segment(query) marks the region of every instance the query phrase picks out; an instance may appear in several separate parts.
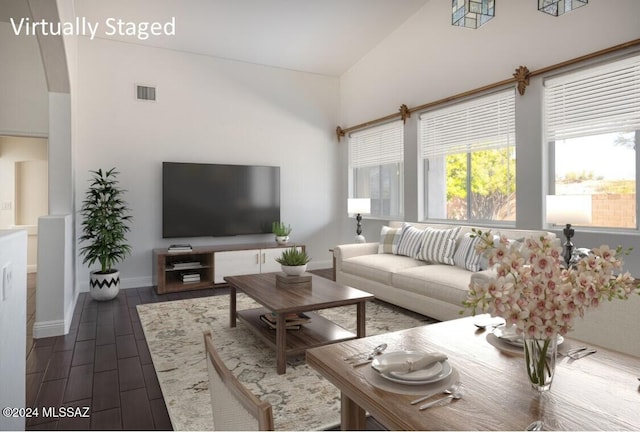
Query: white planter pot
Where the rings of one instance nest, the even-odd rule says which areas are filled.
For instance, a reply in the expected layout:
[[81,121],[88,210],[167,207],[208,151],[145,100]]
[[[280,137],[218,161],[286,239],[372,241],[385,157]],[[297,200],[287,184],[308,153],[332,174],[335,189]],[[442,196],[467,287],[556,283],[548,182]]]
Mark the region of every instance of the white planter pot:
[[107,274],[103,274],[96,272],[91,272],[90,277],[90,293],[92,298],[97,301],[106,301],[114,298],[119,294],[120,286],[119,271],[115,271]]
[[286,244],[288,243],[289,239],[289,237],[287,236],[276,236],[275,238],[277,243],[281,245]]
[[306,263],[305,265],[297,266],[293,266],[281,265],[282,271],[286,274],[290,276],[297,276],[301,275],[306,271],[307,267]]

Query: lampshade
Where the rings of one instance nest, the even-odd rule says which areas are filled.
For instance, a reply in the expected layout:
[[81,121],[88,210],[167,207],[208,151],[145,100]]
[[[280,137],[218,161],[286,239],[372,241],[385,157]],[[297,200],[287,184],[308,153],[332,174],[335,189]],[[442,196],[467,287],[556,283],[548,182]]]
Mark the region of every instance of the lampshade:
[[487,22],[495,16],[495,0],[452,0],[452,25],[476,29]]
[[554,224],[572,224],[576,225],[585,224],[590,224],[592,220],[592,199],[590,195],[548,195],[546,198],[546,222]]
[[370,198],[348,198],[348,214],[369,214],[371,206],[370,205]]
[[554,16],[558,16],[583,6],[587,4],[589,0],[538,0],[538,10],[549,14]]

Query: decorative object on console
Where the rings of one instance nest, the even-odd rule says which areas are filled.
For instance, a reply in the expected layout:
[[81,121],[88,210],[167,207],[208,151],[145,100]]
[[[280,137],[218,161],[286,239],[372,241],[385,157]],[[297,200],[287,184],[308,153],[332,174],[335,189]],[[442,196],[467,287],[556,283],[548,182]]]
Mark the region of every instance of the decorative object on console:
[[84,256],[83,264],[93,265],[97,260],[100,264],[100,270],[90,272],[90,294],[96,300],[110,300],[116,297],[119,291],[120,285],[119,271],[113,268],[114,264],[123,260],[132,251],[125,236],[130,229],[128,224],[132,217],[129,213],[129,208],[123,198],[125,190],[118,186],[117,175],[119,174],[114,168],[107,170],[90,171],[93,175],[80,211],[82,218],[82,234],[79,240],[88,244],[80,248],[80,255]]
[[369,214],[371,210],[371,200],[368,198],[348,198],[348,214],[356,214],[357,227],[356,232],[356,242],[360,243],[364,243],[366,241],[364,236],[362,234],[362,214]]
[[476,29],[490,20],[495,16],[495,0],[452,0],[452,25],[469,28]]
[[497,245],[491,232],[475,231],[481,239],[478,249],[487,253],[490,266],[496,266],[497,277],[484,280],[474,279],[470,282],[468,297],[462,304],[474,313],[479,309],[504,318],[507,326],[515,326],[516,334],[523,334],[526,371],[533,389],[539,393],[550,390],[553,378],[557,337],[571,331],[576,317],[582,317],[588,308],[597,307],[603,300],[626,299],[635,291],[640,294],[640,289],[634,285],[634,280],[630,273],[615,274],[623,269],[622,255],[629,253],[620,246],[614,250],[605,245],[593,250],[593,254],[577,261],[575,267],[565,267],[560,247],[552,236],[530,237],[525,239],[523,244],[509,241],[502,235]]
[[557,17],[567,12],[569,12],[585,5],[588,4],[588,0],[538,0],[538,10]]
[[276,222],[278,221],[272,223],[272,231],[275,236],[276,242],[279,244],[284,244],[288,243],[289,239],[289,234],[291,233],[292,229],[290,225],[285,225],[283,221]]
[[573,254],[574,246],[570,239],[576,234],[571,224],[587,224],[591,223],[592,214],[591,201],[591,196],[587,195],[548,195],[546,198],[546,223],[566,225],[563,231],[566,239],[564,246],[563,255],[566,264],[568,267]]
[[191,245],[187,244],[173,244],[168,247],[168,252],[190,252],[193,250],[192,249]]
[[280,257],[276,258],[276,262],[280,263],[283,272],[288,275],[293,276],[299,276],[306,272],[307,264],[310,260],[310,258],[305,251],[294,246],[283,251]]

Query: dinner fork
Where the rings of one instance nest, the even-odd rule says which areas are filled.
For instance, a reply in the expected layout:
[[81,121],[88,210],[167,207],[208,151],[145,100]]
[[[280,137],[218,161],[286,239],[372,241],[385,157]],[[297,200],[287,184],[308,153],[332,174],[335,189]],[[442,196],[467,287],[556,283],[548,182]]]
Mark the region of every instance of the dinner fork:
[[462,393],[459,388],[458,390],[444,397],[438,399],[434,401],[424,404],[419,407],[419,410],[423,410],[429,408],[438,404],[447,399],[457,400],[462,398],[463,397],[463,393]]
[[[458,381],[453,384],[449,387],[442,391],[441,393],[446,394],[452,394],[456,392],[459,388],[461,384],[462,383]],[[423,396],[410,402],[411,406],[419,403],[423,401],[436,395],[437,393],[435,394],[431,394]]]

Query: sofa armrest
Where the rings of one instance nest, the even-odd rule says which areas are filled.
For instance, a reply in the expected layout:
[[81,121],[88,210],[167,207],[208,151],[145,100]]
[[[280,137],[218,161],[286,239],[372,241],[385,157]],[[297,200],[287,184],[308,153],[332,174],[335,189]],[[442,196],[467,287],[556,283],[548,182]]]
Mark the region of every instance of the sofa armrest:
[[486,283],[497,278],[497,270],[493,269],[488,269],[472,273],[470,280],[470,284],[473,284],[475,282]]
[[366,255],[377,254],[378,252],[379,243],[375,242],[368,243],[361,243],[345,244],[339,245],[334,247],[333,252],[335,258],[337,263],[339,263],[343,260],[357,256]]

